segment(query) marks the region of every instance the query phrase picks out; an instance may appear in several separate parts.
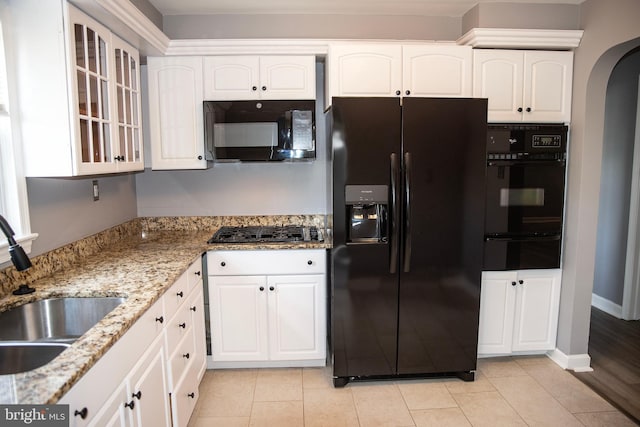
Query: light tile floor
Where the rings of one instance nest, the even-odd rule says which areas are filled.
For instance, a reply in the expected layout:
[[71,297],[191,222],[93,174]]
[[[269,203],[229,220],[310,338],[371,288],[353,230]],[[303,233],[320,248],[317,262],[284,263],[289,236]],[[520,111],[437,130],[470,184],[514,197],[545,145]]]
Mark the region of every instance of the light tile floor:
[[486,359],[479,359],[476,381],[467,383],[457,379],[412,380],[351,383],[342,389],[333,389],[330,368],[259,369],[241,370],[208,370],[200,386],[200,397],[188,427],[338,427],[509,426],[636,426],[633,422],[569,373],[544,356]]

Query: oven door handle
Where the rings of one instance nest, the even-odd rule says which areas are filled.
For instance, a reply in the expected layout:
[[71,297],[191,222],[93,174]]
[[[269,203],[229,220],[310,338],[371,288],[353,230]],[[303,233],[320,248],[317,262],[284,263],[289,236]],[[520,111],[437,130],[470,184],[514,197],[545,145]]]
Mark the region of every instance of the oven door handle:
[[485,241],[506,242],[525,242],[548,241],[559,241],[561,238],[561,234],[555,234],[553,235],[547,235],[537,236],[533,235],[529,236],[485,236]]

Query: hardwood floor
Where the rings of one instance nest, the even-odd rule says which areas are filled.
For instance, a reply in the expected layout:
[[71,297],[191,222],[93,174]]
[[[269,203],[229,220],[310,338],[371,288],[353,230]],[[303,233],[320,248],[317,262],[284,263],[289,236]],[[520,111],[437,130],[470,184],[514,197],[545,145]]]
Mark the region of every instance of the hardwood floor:
[[592,306],[589,351],[594,372],[574,373],[576,377],[586,384],[612,404],[632,418],[640,425],[640,321],[627,321],[618,319]]

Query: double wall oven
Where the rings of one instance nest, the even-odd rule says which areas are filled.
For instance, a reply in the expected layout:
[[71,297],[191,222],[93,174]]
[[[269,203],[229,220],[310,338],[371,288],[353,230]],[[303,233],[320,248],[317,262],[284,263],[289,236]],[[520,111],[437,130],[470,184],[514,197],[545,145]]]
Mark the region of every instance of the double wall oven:
[[533,125],[493,124],[488,126],[485,235],[484,252],[484,270],[501,270],[555,268],[560,266],[561,252],[566,162],[567,127],[563,125]]

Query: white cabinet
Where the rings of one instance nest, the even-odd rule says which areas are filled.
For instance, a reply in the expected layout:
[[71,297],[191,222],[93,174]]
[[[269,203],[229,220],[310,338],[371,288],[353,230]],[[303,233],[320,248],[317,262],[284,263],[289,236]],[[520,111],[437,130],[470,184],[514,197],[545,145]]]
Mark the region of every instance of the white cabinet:
[[206,169],[208,165],[205,153],[203,115],[203,88],[202,57],[148,57],[147,62],[150,142],[151,149],[152,169],[156,170],[171,169]]
[[473,97],[488,98],[488,122],[571,122],[571,105],[573,58],[573,52],[554,51],[485,50],[475,49],[473,60]]
[[434,44],[426,45],[409,45],[373,43],[369,44],[335,44],[330,46],[328,61],[328,96],[416,96],[447,97],[471,97],[471,77],[472,50],[470,46],[443,45]]
[[70,426],[186,426],[198,399],[198,387],[206,366],[203,297],[201,260],[199,257],[172,286],[58,402],[70,405]]
[[66,2],[43,2],[35,0],[24,0],[12,5],[12,18],[10,23],[16,55],[16,82],[21,126],[20,130],[25,162],[26,176],[71,176],[114,173],[143,169],[140,111],[139,59],[137,50],[114,35],[106,28]]
[[212,56],[204,58],[204,98],[208,100],[240,100],[263,99],[315,99],[315,56]]
[[208,256],[210,312],[212,339],[212,367],[324,366],[326,355],[326,254],[324,250],[267,250],[261,251],[209,251]]
[[561,280],[561,270],[532,270],[493,272],[484,272],[482,282],[478,347],[478,355],[488,355],[538,353],[555,349],[558,318]]

